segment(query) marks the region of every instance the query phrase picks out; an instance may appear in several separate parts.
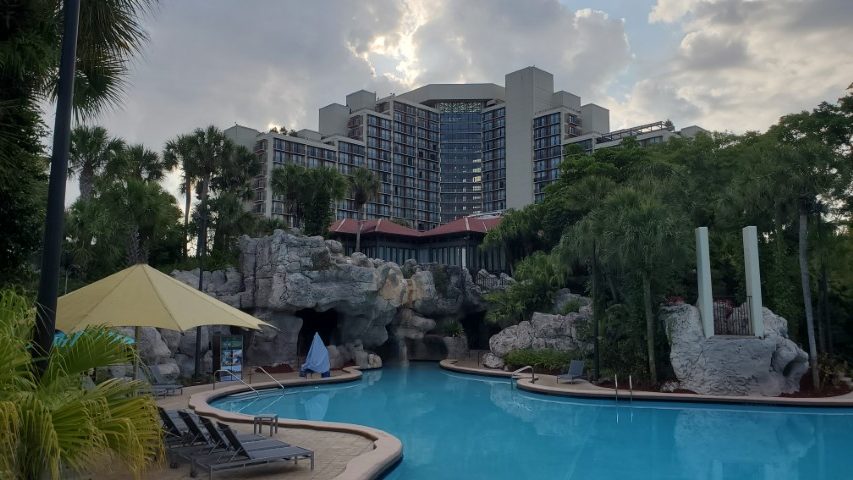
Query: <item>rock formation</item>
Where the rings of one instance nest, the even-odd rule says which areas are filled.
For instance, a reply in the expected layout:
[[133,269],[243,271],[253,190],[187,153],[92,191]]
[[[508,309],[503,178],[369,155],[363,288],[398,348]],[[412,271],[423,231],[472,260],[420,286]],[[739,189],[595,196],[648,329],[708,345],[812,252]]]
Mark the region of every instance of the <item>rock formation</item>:
[[[300,330],[304,327],[315,329],[311,315],[324,314],[334,322],[331,338],[327,338],[333,369],[352,362],[365,368],[381,366],[382,359],[375,353],[379,349],[406,359],[421,354],[428,358],[467,355],[467,342],[463,335],[444,336],[435,328],[459,321],[468,313],[485,311],[481,288],[474,282],[466,269],[435,264],[419,265],[413,260],[406,261],[403,268],[394,263],[369,258],[359,252],[347,257],[338,241],[292,234],[278,230],[272,235],[260,238],[240,238],[240,267],[204,273],[204,292],[266,321],[277,328],[247,333],[245,339],[247,363],[261,365],[287,364],[298,369],[297,349],[300,345]],[[195,340],[195,331],[183,333],[150,329],[151,339],[144,342],[143,358],[152,365],[163,365],[160,371],[188,376],[192,372]],[[198,285],[198,270],[172,272],[174,277],[194,287]],[[207,353],[210,333],[228,333],[228,327],[203,328],[202,353]]]
[[580,337],[579,327],[589,322],[591,317],[590,300],[586,297],[571,293],[568,289],[562,289],[555,294],[553,312],[561,312],[571,305],[575,305],[578,311],[565,314],[534,312],[530,321],[523,321],[515,325],[505,328],[490,338],[489,342],[490,352],[483,356],[483,364],[489,368],[504,368],[503,358],[511,351],[522,349],[552,349],[560,351],[587,351],[592,347]]
[[798,391],[801,377],[809,369],[807,354],[788,338],[787,321],[767,308],[763,308],[764,338],[719,336],[705,337],[698,309],[692,305],[682,304],[664,307],[661,313],[671,348],[670,359],[680,387],[700,394],[723,395],[750,395],[773,396]]

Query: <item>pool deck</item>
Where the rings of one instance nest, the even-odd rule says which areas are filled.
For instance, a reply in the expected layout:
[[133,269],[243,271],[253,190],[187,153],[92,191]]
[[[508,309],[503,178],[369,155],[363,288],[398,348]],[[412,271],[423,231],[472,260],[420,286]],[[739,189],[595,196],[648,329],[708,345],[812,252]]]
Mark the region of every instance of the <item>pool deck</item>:
[[[258,479],[286,478],[298,480],[372,480],[379,477],[402,458],[402,444],[399,439],[381,430],[353,424],[298,420],[279,418],[279,429],[276,437],[289,443],[307,448],[315,452],[315,470],[310,470],[308,461],[302,461],[296,466],[282,463],[242,470],[234,470],[217,475],[221,478]],[[232,425],[242,432],[251,433],[252,416],[220,410],[209,405],[208,401],[230,394],[249,391],[244,385],[234,382],[216,383],[216,388],[211,384],[200,385],[183,388],[183,394],[158,399],[157,404],[166,409],[188,408],[200,415],[211,417]],[[354,367],[333,371],[330,378],[301,378],[295,373],[273,374],[274,379],[287,387],[355,381],[361,379],[361,372]],[[146,472],[143,478],[162,480],[191,479],[189,465],[185,463],[175,470],[163,465]],[[129,471],[94,471],[79,478],[108,480],[130,478]],[[260,381],[267,377],[255,374],[251,380],[245,379],[253,388],[260,389],[279,388],[274,381]]]
[[[524,372],[522,377],[516,382],[519,389],[545,394],[575,397],[625,400],[662,401],[713,403],[766,405],[809,407],[853,407],[853,392],[833,397],[807,398],[749,396],[726,396],[638,391],[631,392],[625,388],[620,388],[617,395],[616,389],[599,387],[583,380],[573,384],[557,382],[557,377],[552,375],[536,374],[536,381],[532,381],[530,372]],[[479,365],[477,361],[470,359],[455,360],[449,359],[440,362],[441,367],[456,372],[510,378],[512,373],[506,371],[486,368]]]

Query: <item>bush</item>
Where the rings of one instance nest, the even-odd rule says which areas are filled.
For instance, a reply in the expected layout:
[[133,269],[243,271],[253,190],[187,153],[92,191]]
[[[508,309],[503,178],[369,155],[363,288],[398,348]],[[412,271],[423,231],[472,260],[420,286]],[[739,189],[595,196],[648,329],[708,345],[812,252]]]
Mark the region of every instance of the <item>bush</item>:
[[536,371],[553,372],[564,373],[572,359],[578,358],[578,355],[552,349],[520,349],[511,351],[504,358],[506,365],[513,369],[529,365],[533,366]]
[[577,313],[583,305],[579,300],[575,299],[570,301],[566,303],[563,307],[558,313],[561,315],[566,315],[569,313]]
[[465,332],[463,327],[458,321],[453,320],[446,322],[439,325],[435,330],[437,334],[448,337],[465,337]]

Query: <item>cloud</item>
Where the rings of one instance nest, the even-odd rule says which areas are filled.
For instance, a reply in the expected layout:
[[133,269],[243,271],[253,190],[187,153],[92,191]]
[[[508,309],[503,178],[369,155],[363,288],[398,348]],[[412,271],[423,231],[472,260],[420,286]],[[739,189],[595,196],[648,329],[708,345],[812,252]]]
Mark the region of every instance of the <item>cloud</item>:
[[765,129],[785,114],[812,108],[825,99],[831,101],[843,95],[853,76],[853,14],[848,0],[818,0],[807,2],[796,0],[707,0],[685,1],[658,0],[648,17],[651,22],[677,22],[683,33],[681,43],[664,64],[637,83],[627,98],[610,103],[619,117],[671,118],[679,125],[697,123],[707,128],[739,132]]

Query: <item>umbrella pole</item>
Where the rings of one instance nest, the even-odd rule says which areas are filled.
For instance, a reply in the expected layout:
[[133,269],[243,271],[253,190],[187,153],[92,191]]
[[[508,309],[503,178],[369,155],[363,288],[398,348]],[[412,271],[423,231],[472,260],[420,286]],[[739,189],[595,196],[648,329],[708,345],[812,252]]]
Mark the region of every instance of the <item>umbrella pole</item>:
[[136,350],[136,354],[134,358],[133,380],[137,379],[139,367],[139,341],[140,327],[135,325],[134,330],[134,347]]

